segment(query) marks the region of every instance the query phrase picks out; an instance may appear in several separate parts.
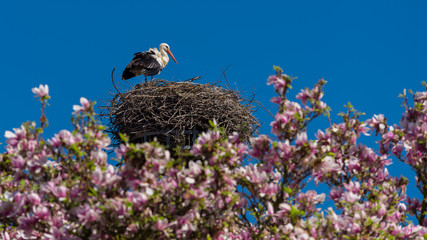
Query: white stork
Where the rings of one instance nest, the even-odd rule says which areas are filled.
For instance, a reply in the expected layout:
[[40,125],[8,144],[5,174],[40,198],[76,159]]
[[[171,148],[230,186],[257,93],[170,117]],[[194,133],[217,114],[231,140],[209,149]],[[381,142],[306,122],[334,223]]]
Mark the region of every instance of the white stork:
[[169,60],[168,53],[172,58],[177,64],[177,62],[170,49],[169,44],[163,43],[159,45],[159,50],[156,48],[150,48],[148,51],[135,53],[133,58],[131,62],[127,66],[123,72],[122,79],[126,80],[136,76],[144,75],[146,82],[147,80],[147,76],[151,76],[152,80],[153,76],[159,74],[164,67],[168,64]]

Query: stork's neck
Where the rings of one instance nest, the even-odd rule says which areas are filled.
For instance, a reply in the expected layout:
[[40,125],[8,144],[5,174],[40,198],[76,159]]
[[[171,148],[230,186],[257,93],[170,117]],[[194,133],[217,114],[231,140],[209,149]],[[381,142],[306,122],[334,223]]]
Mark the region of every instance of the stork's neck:
[[167,65],[169,61],[169,57],[166,51],[162,48],[160,48],[160,52],[161,56],[160,55],[161,64],[163,68]]

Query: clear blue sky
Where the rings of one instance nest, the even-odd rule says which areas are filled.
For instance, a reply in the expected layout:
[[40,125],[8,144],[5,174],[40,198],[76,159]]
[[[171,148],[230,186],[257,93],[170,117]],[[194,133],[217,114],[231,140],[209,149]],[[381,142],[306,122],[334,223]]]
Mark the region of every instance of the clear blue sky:
[[[321,77],[327,80],[325,100],[332,108],[334,116],[344,110],[343,105],[350,101],[357,109],[367,113],[367,118],[382,112],[392,122],[398,122],[402,112],[398,95],[404,88],[422,91],[421,81],[427,81],[427,1],[327,1],[300,1],[119,1],[21,1],[3,1],[0,5],[0,68],[1,75],[0,100],[2,104],[0,123],[0,142],[4,142],[3,132],[19,126],[21,122],[39,119],[39,105],[30,89],[41,84],[48,84],[52,98],[46,114],[50,122],[47,137],[64,128],[72,128],[69,122],[73,104],[77,104],[81,95],[99,102],[109,98],[108,92],[113,89],[110,78],[111,70],[116,67],[116,80],[135,52],[144,51],[165,42],[169,44],[179,64],[171,61],[159,77],[176,81],[202,76],[203,81],[214,82],[220,77],[222,70],[231,64],[226,73],[228,80],[248,97],[255,88],[256,98],[269,109],[274,105],[268,101],[274,94],[272,87],[265,84],[268,75],[273,74],[272,65],[280,65],[290,76],[297,76],[294,87],[293,96],[306,86],[311,86]],[[271,117],[261,109],[256,114],[264,125],[260,132],[268,134]],[[327,128],[326,122],[318,121],[316,126]],[[134,78],[128,82],[134,85],[143,79]]]

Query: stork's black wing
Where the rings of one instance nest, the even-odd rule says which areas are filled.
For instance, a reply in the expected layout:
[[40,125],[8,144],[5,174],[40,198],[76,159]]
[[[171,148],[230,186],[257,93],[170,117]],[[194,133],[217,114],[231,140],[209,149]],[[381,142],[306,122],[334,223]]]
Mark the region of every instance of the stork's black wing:
[[126,80],[135,76],[138,76],[142,74],[145,76],[150,76],[158,74],[161,71],[162,67],[158,61],[152,56],[154,56],[154,52],[148,51],[147,52],[143,52],[135,53],[133,58],[131,62],[128,64],[123,73],[122,76],[123,79]]

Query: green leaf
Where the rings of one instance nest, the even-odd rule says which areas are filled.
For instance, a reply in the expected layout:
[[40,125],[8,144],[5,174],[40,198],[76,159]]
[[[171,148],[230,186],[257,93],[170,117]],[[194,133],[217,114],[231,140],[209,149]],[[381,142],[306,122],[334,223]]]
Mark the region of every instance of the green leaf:
[[284,186],[283,187],[282,189],[284,189],[282,190],[289,194],[293,193],[292,192],[292,189],[288,187]]
[[209,120],[210,127],[211,126],[214,130],[216,127],[216,126],[212,120]]
[[91,187],[89,187],[89,191],[90,191],[89,195],[92,196],[98,196],[98,193]]
[[275,66],[274,64],[273,69],[277,72],[283,72],[282,68],[278,66]]
[[291,206],[290,214],[290,218],[291,217],[293,221],[295,221],[299,219],[303,216],[304,216],[305,212],[296,208],[293,206]]
[[129,137],[127,135],[120,133],[119,132],[119,136],[121,140],[125,143],[127,143],[129,141]]
[[76,144],[74,144],[69,147],[70,149],[71,150],[72,150],[80,157],[84,155],[85,154],[81,152],[79,148],[78,148]]

